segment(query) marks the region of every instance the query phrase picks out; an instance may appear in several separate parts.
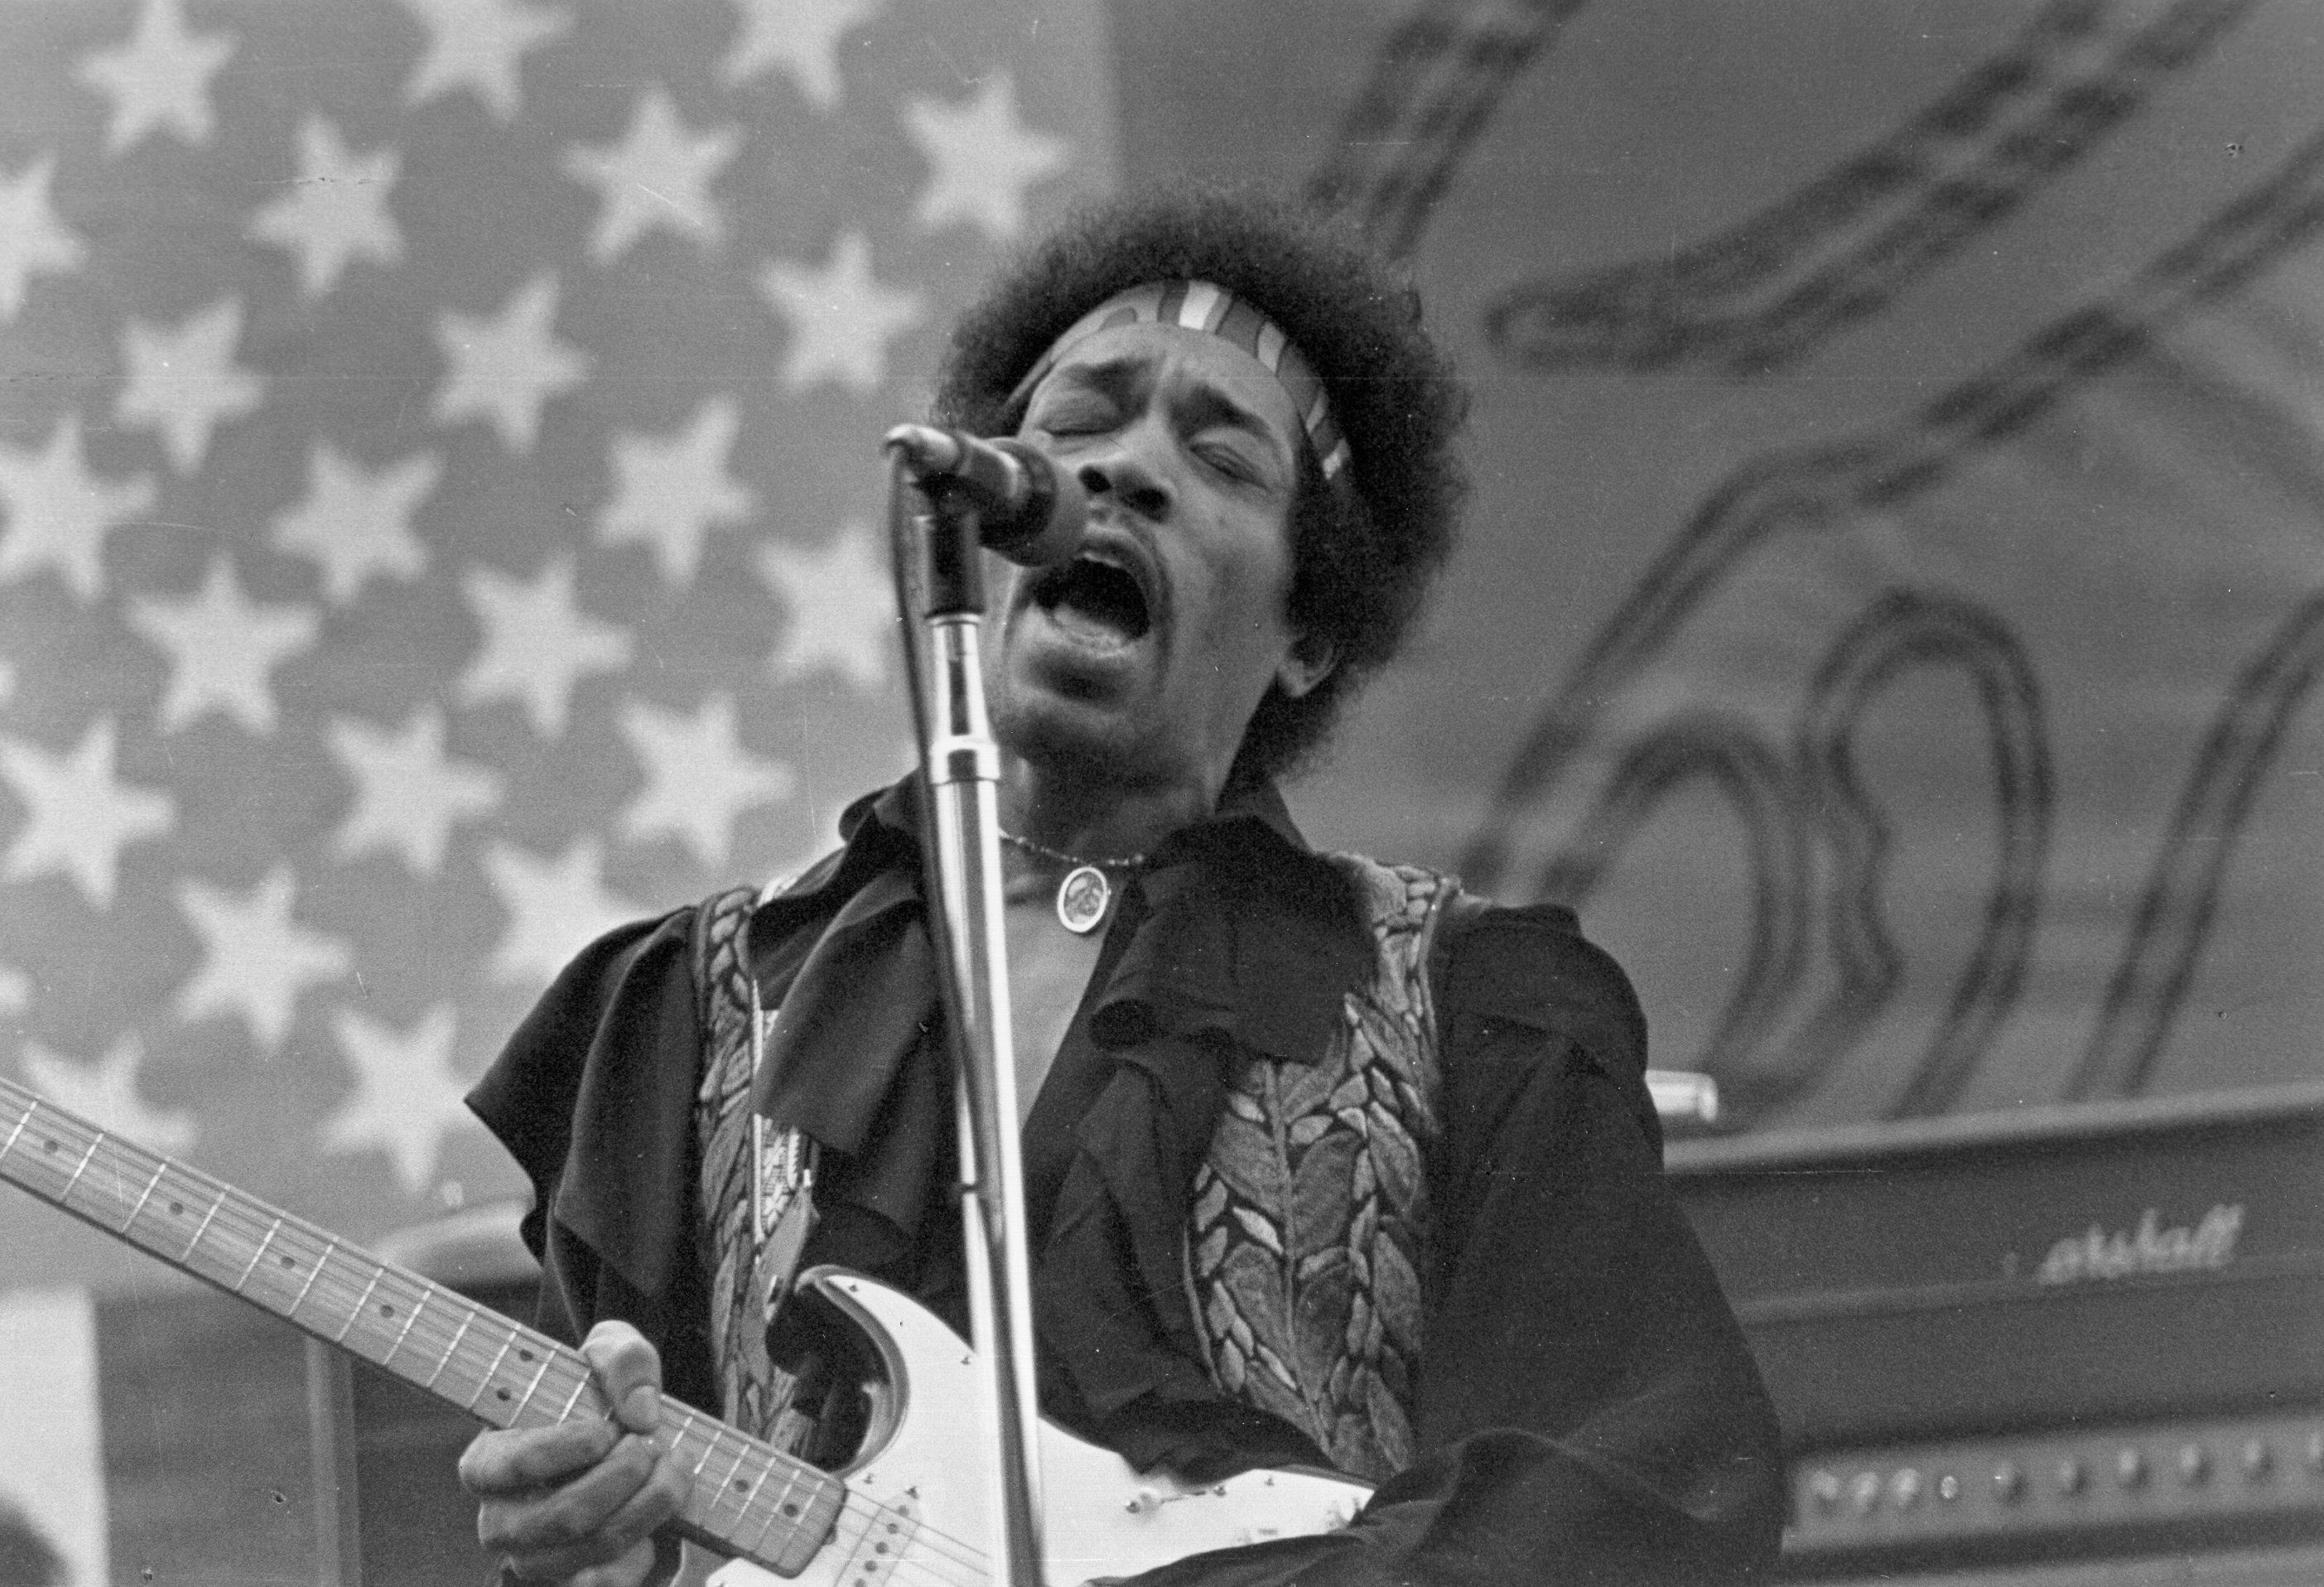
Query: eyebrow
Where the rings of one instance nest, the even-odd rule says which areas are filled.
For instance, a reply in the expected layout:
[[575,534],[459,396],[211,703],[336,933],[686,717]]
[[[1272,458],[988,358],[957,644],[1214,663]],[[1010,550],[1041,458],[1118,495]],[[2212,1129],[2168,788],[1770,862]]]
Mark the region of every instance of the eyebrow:
[[[1279,455],[1287,452],[1292,468],[1297,469],[1299,438],[1286,438],[1271,427],[1264,417],[1223,389],[1207,381],[1199,381],[1178,406],[1197,429],[1222,426],[1245,431]],[[1127,401],[1144,379],[1150,378],[1152,359],[1133,354],[1085,364],[1062,364],[1048,378],[1084,386],[1113,401]]]

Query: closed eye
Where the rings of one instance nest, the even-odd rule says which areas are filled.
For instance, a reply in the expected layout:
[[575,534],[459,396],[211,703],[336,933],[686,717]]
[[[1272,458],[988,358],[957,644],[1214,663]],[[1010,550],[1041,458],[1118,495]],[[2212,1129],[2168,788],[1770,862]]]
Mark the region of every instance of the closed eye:
[[1250,461],[1232,447],[1220,444],[1204,444],[1194,448],[1197,457],[1213,469],[1237,482],[1250,484],[1260,483],[1259,473]]
[[1051,402],[1032,417],[1037,428],[1051,435],[1066,436],[1098,434],[1112,428],[1117,421],[1112,406],[1103,401],[1086,398],[1073,398]]

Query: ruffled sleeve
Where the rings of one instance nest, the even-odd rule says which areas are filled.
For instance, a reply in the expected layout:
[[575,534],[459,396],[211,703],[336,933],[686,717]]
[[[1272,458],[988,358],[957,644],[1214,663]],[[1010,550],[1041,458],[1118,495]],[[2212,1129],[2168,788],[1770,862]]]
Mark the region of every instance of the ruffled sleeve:
[[1658,1130],[1644,1084],[1645,1020],[1620,970],[1578,935],[1564,909],[1487,909],[1448,927],[1434,974],[1445,1040],[1442,1126],[1428,1167],[1434,1223],[1426,1274],[1422,1368],[1415,1409],[1421,1458],[1379,1490],[1354,1527],[1337,1534],[1202,1555],[1139,1579],[1143,1587],[1491,1582],[1720,1582],[1750,1581],[1773,1568],[1782,1526],[1780,1470],[1773,1411],[1714,1276],[1661,1176]]
[[698,1407],[717,1403],[707,1342],[707,1301],[694,1223],[692,1112],[701,1044],[687,955],[696,910],[690,908],[615,929],[589,946],[562,973],[517,1029],[467,1101],[528,1175],[535,1195],[521,1232],[543,1269],[537,1321],[546,1331],[574,1342],[596,1321],[614,1317],[632,1323],[661,1351],[668,1389]]

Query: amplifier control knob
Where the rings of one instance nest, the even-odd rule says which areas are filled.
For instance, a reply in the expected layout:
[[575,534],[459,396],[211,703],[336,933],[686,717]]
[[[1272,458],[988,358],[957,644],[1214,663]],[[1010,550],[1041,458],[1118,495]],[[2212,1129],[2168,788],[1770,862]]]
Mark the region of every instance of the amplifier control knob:
[[2190,1486],[2198,1485],[2205,1481],[2209,1474],[2210,1464],[2209,1453],[2201,1444],[2189,1444],[2180,1449],[2177,1458],[2178,1473],[2182,1482]]
[[2061,1494],[2070,1495],[2079,1494],[2085,1486],[2087,1479],[2086,1469],[2078,1458],[2068,1456],[2060,1462],[2055,1473],[2057,1486]]
[[2144,1453],[2135,1447],[2125,1447],[2117,1455],[2116,1462],[2116,1476],[2120,1485],[2126,1489],[2135,1489],[2143,1486],[2148,1477],[2148,1466]]
[[1843,1495],[1843,1487],[1839,1476],[1829,1470],[1818,1470],[1810,1476],[1808,1486],[1811,1501],[1819,1512],[1829,1513],[1837,1509]]
[[1995,1497],[2003,1504],[2016,1504],[2024,1495],[2024,1481],[2023,1473],[2014,1462],[2004,1461],[1995,1468],[1992,1480]]
[[1877,1505],[1882,1490],[1882,1481],[1878,1472],[1867,1471],[1857,1473],[1850,1483],[1849,1495],[1851,1510],[1859,1515],[1869,1514]]
[[2306,1464],[2311,1472],[2324,1473],[2324,1432],[2310,1434],[2307,1440],[2304,1453]]
[[1934,1486],[1938,1499],[1948,1504],[1957,1501],[1960,1497],[1963,1490],[1960,1478],[1952,1472],[1946,1472],[1940,1477]]
[[2273,1469],[2273,1451],[2265,1440],[2255,1438],[2246,1442],[2241,1453],[2241,1467],[2247,1481],[2255,1481],[2264,1480]]
[[1889,1481],[1889,1497],[1894,1507],[1900,1510],[1910,1510],[1916,1506],[1923,1493],[1923,1480],[1920,1472],[1913,1467],[1904,1467],[1895,1472]]

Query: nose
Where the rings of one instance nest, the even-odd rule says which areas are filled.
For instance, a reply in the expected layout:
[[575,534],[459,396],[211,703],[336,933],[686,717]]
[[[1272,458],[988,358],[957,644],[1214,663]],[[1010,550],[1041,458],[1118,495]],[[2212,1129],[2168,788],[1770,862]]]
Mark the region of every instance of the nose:
[[1076,470],[1076,478],[1092,499],[1109,498],[1127,510],[1154,521],[1167,518],[1173,498],[1167,481],[1127,446],[1115,446],[1103,456],[1084,461]]

